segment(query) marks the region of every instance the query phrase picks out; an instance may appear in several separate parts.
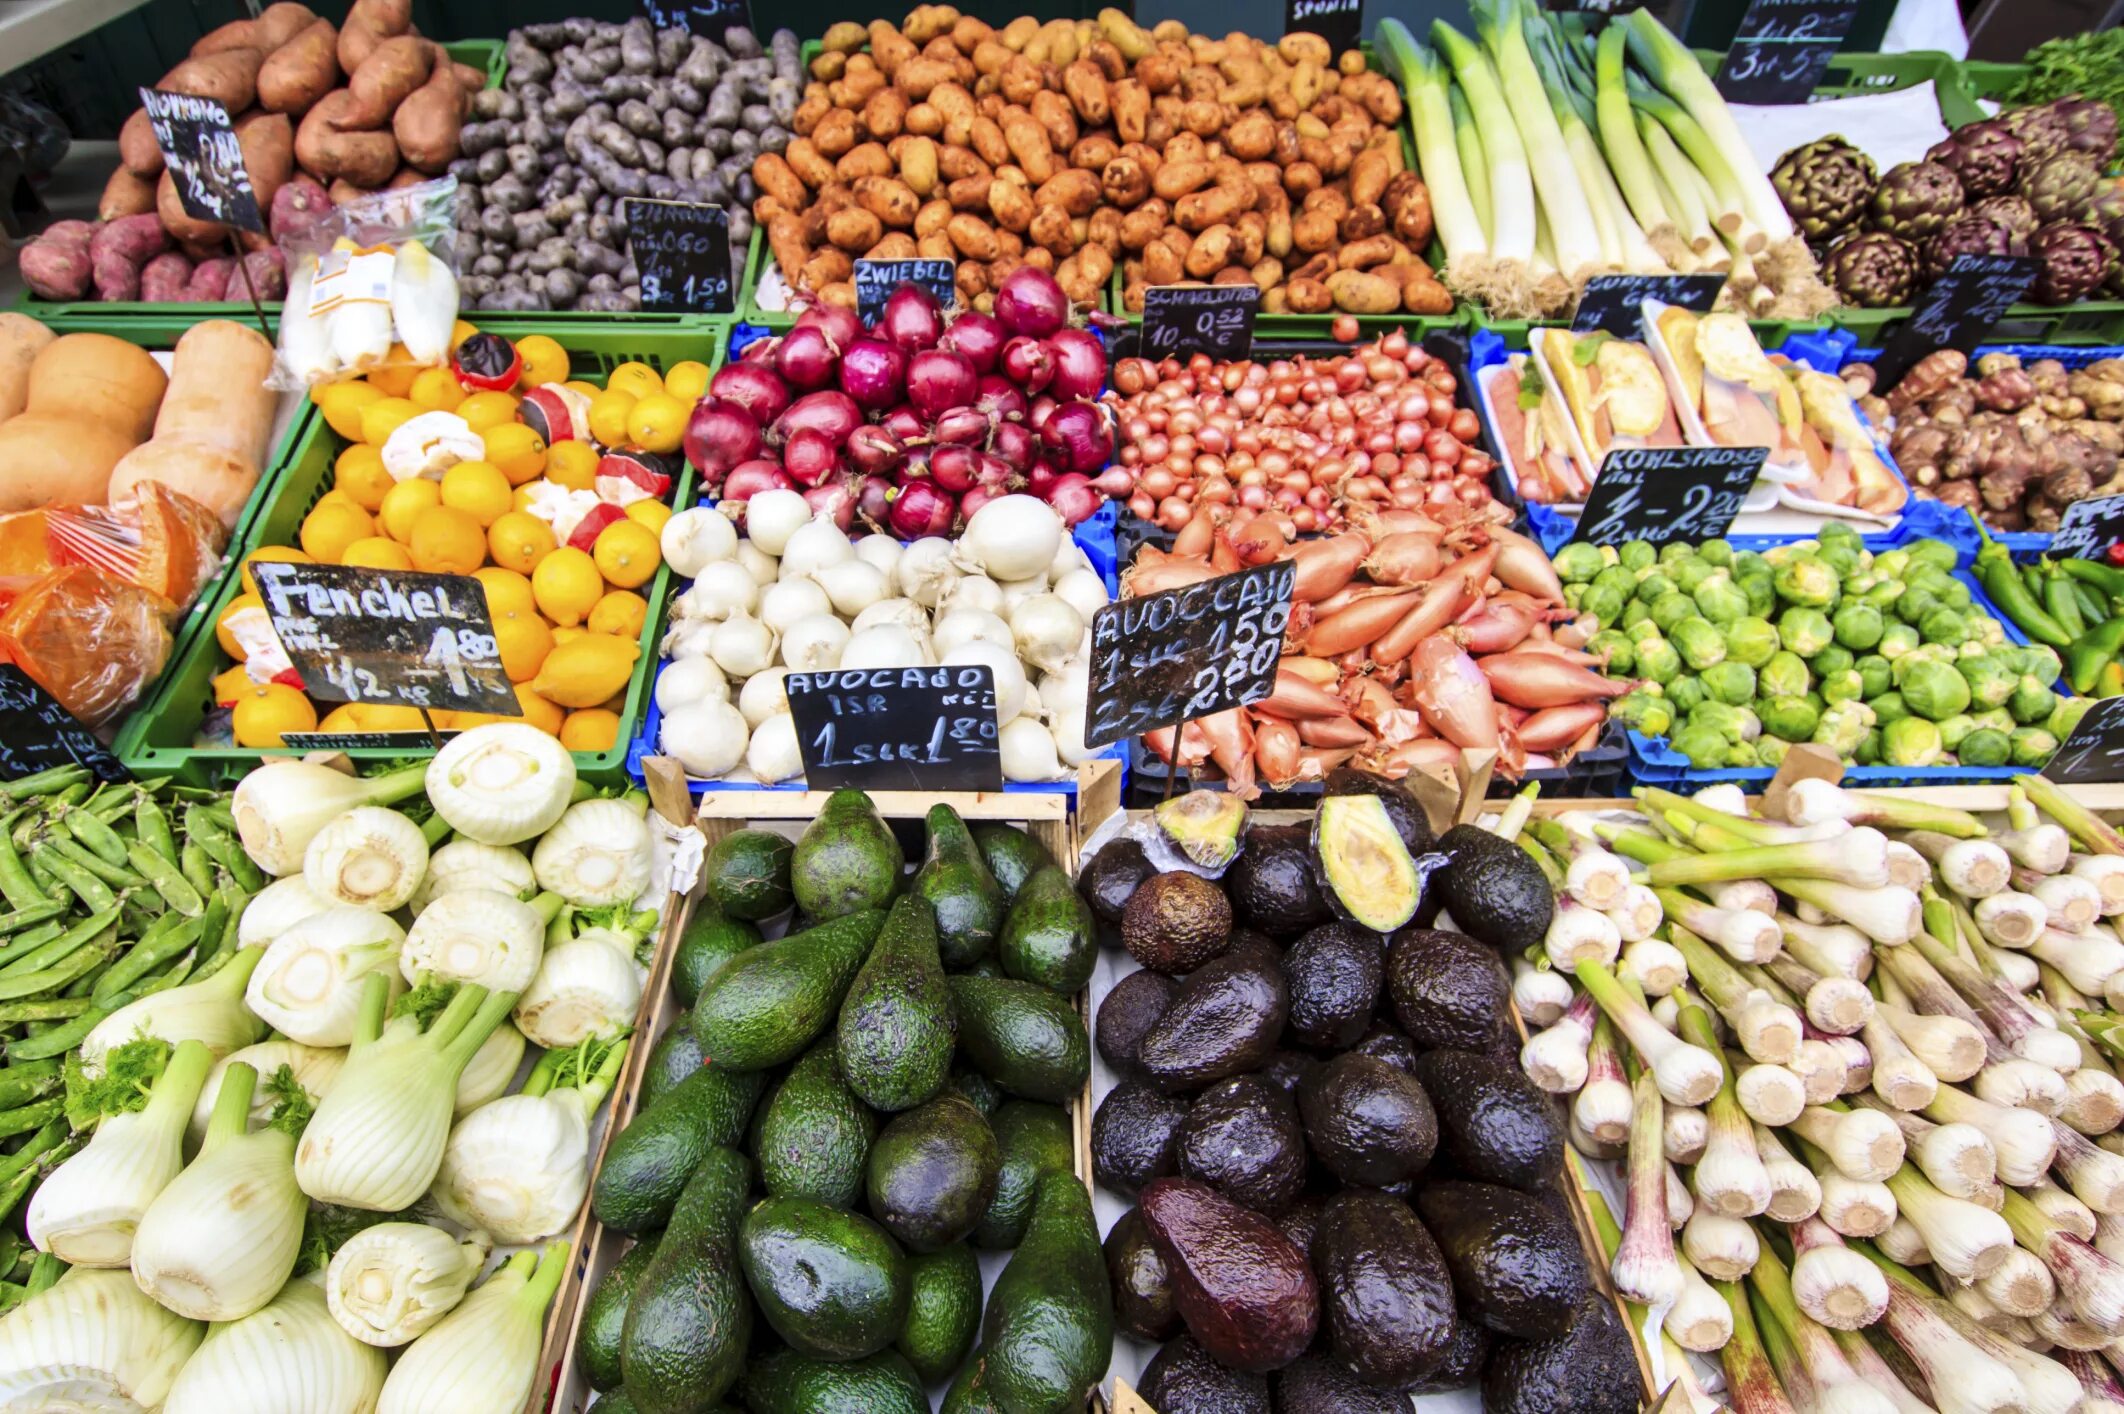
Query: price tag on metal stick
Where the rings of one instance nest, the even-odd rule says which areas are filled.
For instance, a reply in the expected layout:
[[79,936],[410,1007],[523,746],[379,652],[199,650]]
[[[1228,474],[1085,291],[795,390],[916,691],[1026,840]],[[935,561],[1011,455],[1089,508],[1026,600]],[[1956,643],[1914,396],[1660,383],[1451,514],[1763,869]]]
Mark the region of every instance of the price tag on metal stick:
[[1572,539],[1600,545],[1618,545],[1637,538],[1659,545],[1671,540],[1700,541],[1725,535],[1767,457],[1767,448],[1683,447],[1614,449],[1603,461]]
[[1084,745],[1096,748],[1164,726],[1173,726],[1264,698],[1273,690],[1295,583],[1296,565],[1283,560],[1182,588],[1110,604],[1095,613],[1092,628],[1092,655]]
[[2037,274],[2038,263],[2031,258],[2011,256],[1961,256],[1917,298],[1910,317],[1886,343],[1874,364],[1876,390],[1885,393],[1893,388],[1918,361],[1933,350],[1951,348],[1968,355],[1984,340],[1991,328],[2025,293]]
[[2096,699],[2040,774],[2062,785],[2087,785],[2124,781],[2124,698]]
[[184,211],[194,219],[264,234],[266,228],[245,163],[243,151],[225,108],[216,100],[144,88],[138,92]]
[[502,664],[481,584],[469,576],[378,570],[329,565],[262,562],[251,566],[274,631],[313,699],[398,705],[425,710],[454,710],[518,717],[523,709]]
[[88,766],[100,780],[115,781],[128,780],[128,772],[87,727],[81,724],[47,691],[15,663],[0,663],[0,781],[19,779],[44,770],[75,764]]
[[1774,106],[1806,103],[1821,82],[1856,15],[1856,0],[1751,0],[1714,82],[1719,91],[1729,102]]
[[1141,353],[1147,358],[1188,357],[1198,352],[1222,362],[1249,358],[1261,291],[1250,283],[1200,286],[1152,286],[1145,291]]
[[2124,494],[2084,499],[2068,504],[2055,531],[2049,553],[2060,559],[2099,559],[2113,545],[2124,540]]
[[626,204],[629,248],[638,270],[643,308],[714,314],[735,312],[728,213],[722,206],[631,198]]
[[933,791],[1000,790],[1002,783],[994,673],[985,664],[793,673],[784,679],[808,788]]
[[1723,275],[1622,275],[1599,275],[1588,279],[1573,316],[1572,331],[1580,333],[1604,331],[1621,338],[1640,339],[1644,320],[1641,305],[1647,298],[1702,314],[1710,312],[1726,282]]

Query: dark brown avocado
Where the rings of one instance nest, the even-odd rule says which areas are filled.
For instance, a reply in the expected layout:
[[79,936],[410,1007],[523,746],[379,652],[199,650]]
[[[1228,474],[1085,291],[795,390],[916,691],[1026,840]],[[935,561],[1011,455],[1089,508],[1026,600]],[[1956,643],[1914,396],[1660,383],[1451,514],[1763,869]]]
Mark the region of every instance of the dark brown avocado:
[[1310,1249],[1320,1218],[1329,1199],[1325,1194],[1309,1193],[1302,1196],[1275,1219],[1279,1228],[1310,1260]]
[[1540,946],[1554,916],[1554,895],[1545,875],[1524,849],[1476,826],[1457,825],[1438,840],[1438,850],[1448,856],[1448,864],[1431,877],[1429,894],[1435,895],[1466,933],[1507,955]]
[[1116,1222],[1103,1245],[1113,1295],[1117,1328],[1124,1334],[1149,1343],[1164,1342],[1182,1329],[1165,1263],[1158,1252],[1138,1211],[1132,1209]]
[[1569,1221],[1548,1204],[1516,1190],[1489,1184],[1449,1181],[1428,1183],[1414,1196],[1417,1210],[1441,1249],[1462,1304],[1494,1332],[1524,1340],[1545,1340],[1563,1328],[1591,1289],[1582,1248]]
[[1329,1201],[1311,1245],[1311,1263],[1320,1285],[1324,1321],[1333,1353],[1366,1383],[1381,1388],[1397,1388],[1425,1376],[1443,1359],[1452,1342],[1457,1322],[1453,1287],[1438,1246],[1405,1202],[1383,1194],[1351,1189]]
[[1632,1343],[1613,1307],[1597,1293],[1586,1296],[1570,1316],[1567,1330],[1561,1323],[1543,1337],[1529,1341],[1501,1339],[1494,1342],[1483,1372],[1482,1387],[1484,1414],[1634,1414],[1644,1397]]
[[1415,1075],[1414,1064],[1420,1052],[1413,1042],[1395,1026],[1385,1022],[1375,1022],[1352,1049],[1356,1052],[1382,1060],[1407,1074]]
[[1310,850],[1310,827],[1303,824],[1272,826],[1255,824],[1248,828],[1240,854],[1221,880],[1239,922],[1276,938],[1292,938],[1332,916],[1313,873]]
[[1169,1006],[1178,986],[1173,979],[1143,967],[1118,981],[1101,1003],[1096,1014],[1094,1042],[1101,1055],[1114,1070],[1125,1075],[1138,1073],[1137,1050],[1142,1037]]
[[1192,873],[1175,871],[1155,874],[1142,882],[1126,902],[1119,922],[1123,944],[1142,966],[1173,976],[1186,975],[1225,952],[1230,943],[1232,916],[1230,904],[1217,884]]
[[1553,1101],[1528,1080],[1516,1063],[1456,1050],[1434,1050],[1418,1058],[1416,1072],[1438,1114],[1442,1154],[1463,1177],[1532,1191],[1549,1187],[1562,1171],[1564,1132]]
[[1492,1344],[1492,1336],[1478,1320],[1464,1310],[1458,1314],[1453,1339],[1439,1363],[1428,1375],[1408,1387],[1408,1394],[1442,1393],[1470,1387],[1479,1381]]
[[1505,1024],[1509,983],[1497,953],[1462,934],[1410,927],[1394,935],[1386,956],[1386,987],[1402,1029],[1419,1049],[1448,1048],[1482,1051]]
[[1281,1091],[1254,1076],[1239,1076],[1215,1083],[1194,1100],[1178,1134],[1178,1163],[1180,1174],[1206,1182],[1227,1196],[1254,1209],[1274,1215],[1291,1202],[1304,1186],[1307,1164],[1305,1141],[1295,1106]]
[[1303,1255],[1267,1217],[1236,1203],[1203,1184],[1185,1178],[1155,1179],[1142,1193],[1139,1207],[1171,1274],[1176,1304],[1190,1335],[1217,1361],[1235,1370],[1263,1373],[1290,1363],[1304,1353],[1312,1341],[1319,1318],[1317,1282]]
[[1276,1373],[1271,1380],[1276,1414],[1408,1414],[1409,1401],[1400,1394],[1370,1387],[1344,1366],[1327,1357],[1309,1356]]
[[1139,1387],[1139,1394],[1161,1414],[1273,1414],[1268,1382],[1262,1375],[1231,1370],[1220,1364],[1189,1336],[1182,1335],[1164,1345],[1146,1366]]
[[1419,1082],[1385,1062],[1354,1052],[1339,1056],[1300,1089],[1298,1098],[1308,1143],[1323,1165],[1346,1183],[1377,1187],[1399,1183],[1420,1173],[1430,1161],[1437,1142],[1437,1122],[1430,1099]]
[[1247,947],[1201,966],[1182,982],[1170,1006],[1142,1037],[1136,1052],[1140,1068],[1155,1084],[1168,1091],[1189,1090],[1225,1077],[1255,1070],[1275,1049],[1285,1029],[1288,1007],[1287,991],[1280,967],[1264,947]]
[[1078,881],[1079,892],[1100,922],[1119,927],[1126,902],[1141,884],[1157,872],[1136,840],[1123,837],[1110,840],[1082,868]]
[[1093,1116],[1091,1142],[1094,1176],[1100,1184],[1124,1196],[1132,1196],[1150,1180],[1177,1172],[1177,1136],[1190,1108],[1185,1100],[1163,1094],[1151,1086],[1136,1081],[1122,1081],[1099,1104]]
[[1282,960],[1289,993],[1289,1025],[1292,1038],[1302,1044],[1324,1049],[1350,1047],[1362,1037],[1372,1017],[1383,977],[1383,950],[1379,937],[1348,923],[1330,923],[1309,930],[1290,947]]
[[1279,1090],[1295,1102],[1297,1088],[1309,1076],[1320,1068],[1321,1062],[1312,1056],[1295,1050],[1279,1049],[1271,1054],[1256,1073],[1265,1082]]

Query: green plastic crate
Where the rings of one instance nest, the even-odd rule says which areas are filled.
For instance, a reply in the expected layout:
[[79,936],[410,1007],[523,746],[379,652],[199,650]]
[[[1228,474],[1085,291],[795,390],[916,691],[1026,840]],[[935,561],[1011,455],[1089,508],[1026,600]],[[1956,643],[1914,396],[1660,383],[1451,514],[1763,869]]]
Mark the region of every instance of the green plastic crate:
[[2028,64],[1979,61],[1963,61],[1957,65],[1960,87],[1973,103],[1980,100],[2003,103],[2033,67]]
[[[114,750],[135,776],[174,776],[192,785],[215,786],[233,783],[264,757],[300,755],[294,750],[194,746],[201,723],[212,709],[211,680],[229,666],[212,629],[228,603],[243,591],[236,568],[246,553],[265,544],[298,544],[300,523],[331,485],[333,463],[346,444],[320,417],[312,415],[244,542],[230,551],[231,569],[195,611],[196,627],[149,698],[132,714],[118,734]],[[553,331],[572,355],[572,376],[599,384],[620,363],[637,359],[661,370],[691,358],[719,369],[724,358],[728,330],[646,329],[609,323],[602,330],[579,324]],[[644,593],[648,606],[638,659],[626,693],[615,745],[604,753],[574,752],[579,775],[599,785],[624,781],[627,745],[643,713],[657,657],[655,636],[671,586],[671,571],[661,565]],[[372,766],[404,757],[402,749],[364,747],[346,753],[360,765]],[[695,472],[688,464],[681,473],[670,504],[691,505]]]

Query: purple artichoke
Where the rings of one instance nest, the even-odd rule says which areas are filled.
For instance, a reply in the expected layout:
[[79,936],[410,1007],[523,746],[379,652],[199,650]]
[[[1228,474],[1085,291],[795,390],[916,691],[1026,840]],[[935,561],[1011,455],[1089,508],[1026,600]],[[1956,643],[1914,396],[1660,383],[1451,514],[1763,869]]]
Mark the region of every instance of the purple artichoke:
[[1956,257],[1964,255],[2009,255],[2013,253],[2014,238],[2003,225],[1984,216],[1972,213],[1965,213],[1952,219],[1935,235],[1925,242],[1922,249],[1924,275],[1927,280],[1936,279],[1947,271]]
[[2022,254],[2026,244],[2041,224],[2027,200],[2017,195],[2003,195],[1984,199],[1971,207],[1969,213],[1993,221],[2006,231],[2011,242],[2008,254]]
[[1918,241],[1935,233],[1964,206],[1960,180],[1950,168],[1936,161],[1901,163],[1884,175],[1871,203],[1872,222],[1879,232],[1908,241]]
[[1886,232],[1859,232],[1846,237],[1830,250],[1824,269],[1828,278],[1845,301],[1861,307],[1876,308],[1908,304],[1919,276],[1919,259],[1915,246]]
[[2090,156],[2101,166],[2106,167],[2115,151],[2119,128],[2117,112],[2109,103],[2101,100],[2074,97],[2059,100],[2051,105],[2059,114],[2067,131],[2067,147]]
[[1876,166],[1866,154],[1837,135],[1798,146],[1780,158],[1770,174],[1774,189],[1806,239],[1818,242],[1832,238],[1852,226],[1864,212],[1878,182]]
[[2101,182],[2101,168],[2094,158],[2078,151],[2066,151],[2025,166],[2021,175],[2020,187],[2039,219],[2046,224],[2078,221],[2098,193]]
[[1999,121],[1972,123],[1959,129],[1927,152],[1927,160],[1947,166],[1960,180],[1965,198],[1971,200],[2011,192],[2026,147]]
[[2117,248],[2103,235],[2090,227],[2069,223],[2052,223],[2039,230],[2030,244],[2029,253],[2042,263],[2029,297],[2036,303],[2051,306],[2067,305],[2085,298],[2104,283]]
[[2071,135],[2063,115],[2058,112],[2056,104],[2040,104],[2003,113],[1996,120],[2023,143],[2026,150],[2025,161],[2031,161],[2050,156],[2067,149]]

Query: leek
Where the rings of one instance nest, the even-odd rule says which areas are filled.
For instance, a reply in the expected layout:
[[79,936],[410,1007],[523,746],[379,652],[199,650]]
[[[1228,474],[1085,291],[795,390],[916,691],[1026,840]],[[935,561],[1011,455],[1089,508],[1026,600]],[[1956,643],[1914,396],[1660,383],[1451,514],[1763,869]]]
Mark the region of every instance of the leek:
[[[1492,226],[1491,186],[1486,176],[1489,167],[1484,145],[1463,91],[1445,79],[1441,68],[1441,82],[1446,83],[1453,128],[1453,136],[1465,188],[1486,243]],[[1466,173],[1479,174],[1475,180],[1466,180]]]
[[163,1414],[344,1414],[373,1407],[386,1378],[386,1356],[350,1337],[331,1317],[323,1289],[313,1278],[289,1281],[269,1303],[248,1317],[215,1327],[184,1366],[163,1405]]
[[515,1255],[436,1326],[407,1349],[390,1373],[377,1406],[377,1414],[517,1414],[529,1397],[536,1378],[544,1315],[569,1264],[569,1244],[557,1241],[538,1253],[526,1251]]
[[1620,22],[1627,30],[1629,48],[1639,63],[1668,93],[1672,94],[1711,140],[1738,182],[1746,213],[1752,222],[1775,241],[1794,239],[1794,231],[1781,200],[1760,168],[1722,96],[1693,53],[1648,11],[1635,11]]
[[324,1290],[330,1316],[340,1328],[366,1346],[389,1348],[408,1344],[442,1320],[458,1305],[485,1262],[490,1246],[481,1235],[461,1241],[437,1227],[411,1222],[384,1222],[355,1233],[332,1256],[325,1273]]
[[[1548,218],[1551,237],[1556,243],[1558,269],[1575,284],[1603,264],[1595,220],[1587,195],[1573,167],[1561,129],[1544,96],[1545,90],[1519,24],[1517,0],[1484,0],[1471,8],[1481,38],[1495,67],[1506,105],[1523,146],[1535,190]],[[1485,140],[1491,136],[1488,121],[1484,121]]]
[[1432,30],[1433,43],[1452,68],[1474,116],[1489,163],[1487,170],[1490,192],[1489,253],[1504,265],[1497,273],[1498,281],[1524,280],[1524,267],[1534,251],[1535,197],[1525,153],[1501,88],[1498,75],[1481,48],[1443,21],[1435,21]]
[[[1469,262],[1482,259],[1487,253],[1487,183],[1479,180],[1488,170],[1480,165],[1464,170],[1457,142],[1461,129],[1453,116],[1443,65],[1434,53],[1418,44],[1398,19],[1387,19],[1379,26],[1376,45],[1388,70],[1398,77],[1408,100],[1416,137],[1419,163],[1430,196],[1435,230],[1447,254],[1447,274],[1458,282],[1469,277]],[[1478,178],[1472,192],[1466,173],[1471,170]]]
[[522,723],[487,723],[460,734],[442,747],[426,766],[425,785],[430,803],[455,831],[471,840],[488,845],[510,845],[546,833],[568,809],[577,780],[573,757],[548,733]]
[[593,1040],[568,1050],[550,1050],[540,1059],[519,1094],[494,1101],[460,1120],[451,1133],[434,1189],[435,1199],[446,1215],[468,1227],[481,1228],[500,1241],[513,1244],[534,1242],[565,1230],[580,1208],[588,1185],[589,1123],[617,1080],[628,1049],[624,1042],[608,1044]]
[[1672,258],[1680,249],[1673,222],[1659,191],[1649,157],[1640,139],[1624,82],[1626,35],[1620,25],[1611,25],[1603,33],[1597,46],[1595,115],[1607,161],[1634,217],[1654,247]]
[[0,1407],[12,1410],[152,1410],[161,1407],[181,1369],[205,1336],[204,1326],[163,1309],[138,1290],[128,1272],[76,1266],[47,1288],[30,1296],[0,1321]]

